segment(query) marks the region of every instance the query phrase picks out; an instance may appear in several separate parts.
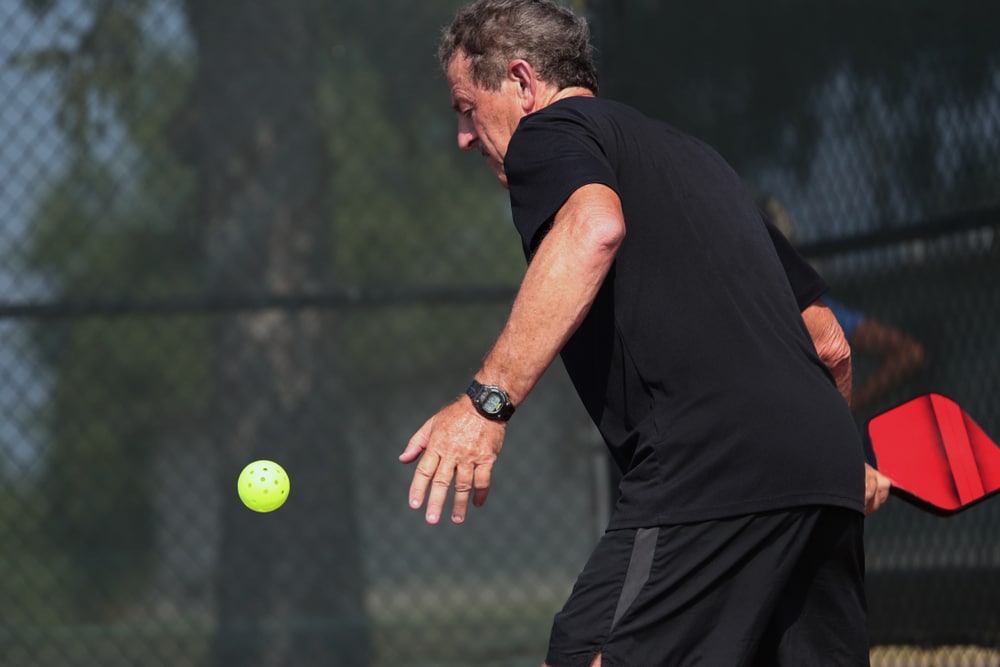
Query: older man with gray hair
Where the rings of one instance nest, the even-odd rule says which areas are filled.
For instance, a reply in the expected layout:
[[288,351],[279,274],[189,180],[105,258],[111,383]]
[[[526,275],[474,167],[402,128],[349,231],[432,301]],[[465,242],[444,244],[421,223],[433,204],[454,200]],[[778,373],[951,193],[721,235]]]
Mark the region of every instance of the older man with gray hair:
[[622,474],[617,503],[608,526],[551,629],[547,667],[650,667],[682,665],[868,665],[863,538],[864,515],[885,502],[890,482],[865,464],[861,440],[850,413],[850,350],[835,319],[820,299],[828,287],[762,215],[736,173],[710,146],[622,104],[600,98],[588,27],[582,18],[549,0],[479,0],[461,10],[443,36],[439,51],[458,121],[459,148],[479,151],[509,196],[528,265],[509,318],[464,395],[432,416],[411,439],[399,460],[416,465],[408,499],[412,509],[426,507],[426,521],[437,524],[453,487],[451,521],[464,522],[469,504],[485,503],[507,423],[555,358],[559,356]]

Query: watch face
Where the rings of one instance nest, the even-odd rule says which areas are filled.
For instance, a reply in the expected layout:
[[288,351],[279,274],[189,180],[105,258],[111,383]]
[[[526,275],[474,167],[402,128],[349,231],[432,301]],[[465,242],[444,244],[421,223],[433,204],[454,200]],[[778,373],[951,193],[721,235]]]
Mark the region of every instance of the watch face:
[[496,386],[488,385],[483,385],[473,379],[466,391],[476,410],[485,418],[496,421],[508,421],[515,409],[505,391]]
[[482,402],[482,406],[485,411],[491,414],[497,414],[501,409],[503,405],[503,399],[501,395],[495,392],[489,392]]

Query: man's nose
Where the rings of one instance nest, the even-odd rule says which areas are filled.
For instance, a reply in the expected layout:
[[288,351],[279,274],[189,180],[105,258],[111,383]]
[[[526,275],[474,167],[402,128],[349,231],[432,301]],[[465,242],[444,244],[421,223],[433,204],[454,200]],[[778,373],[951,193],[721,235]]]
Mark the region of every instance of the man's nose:
[[477,141],[478,136],[471,124],[466,122],[459,122],[457,135],[458,139],[458,145],[460,150],[467,151],[473,149]]

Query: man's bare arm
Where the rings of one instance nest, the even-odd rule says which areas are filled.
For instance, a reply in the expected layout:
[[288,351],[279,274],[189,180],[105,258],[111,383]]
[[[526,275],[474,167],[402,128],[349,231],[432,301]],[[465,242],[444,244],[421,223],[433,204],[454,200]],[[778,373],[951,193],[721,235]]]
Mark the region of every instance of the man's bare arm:
[[485,359],[479,375],[483,379],[506,388],[516,405],[524,399],[585,317],[612,264],[626,230],[618,197],[613,191],[603,185],[589,185],[577,191],[557,214],[553,227],[540,245],[527,270],[509,319],[495,345]]
[[[604,185],[584,185],[571,196],[556,215],[553,226],[539,246],[527,270],[505,327],[475,376],[480,382],[504,387],[515,405],[522,403],[584,319],[607,274],[625,234],[624,220],[618,195]],[[433,415],[411,439],[399,460],[407,464],[420,458],[410,487],[409,506],[419,508],[427,497],[426,520],[434,524],[440,519],[450,486],[455,485],[452,520],[457,523],[464,521],[470,496],[477,507],[485,502],[491,482],[492,466],[502,446],[506,426],[501,422],[490,422],[481,417],[464,396]]]

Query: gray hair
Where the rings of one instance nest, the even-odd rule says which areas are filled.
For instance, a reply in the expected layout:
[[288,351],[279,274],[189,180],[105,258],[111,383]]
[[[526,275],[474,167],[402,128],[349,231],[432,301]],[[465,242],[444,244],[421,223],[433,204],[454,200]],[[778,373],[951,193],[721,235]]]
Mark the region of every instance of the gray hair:
[[470,72],[473,82],[489,90],[498,90],[505,76],[508,63],[514,59],[523,59],[532,65],[540,79],[559,88],[583,87],[596,94],[598,90],[598,80],[589,28],[585,19],[550,0],[477,0],[459,11],[451,25],[444,30],[438,51],[439,62],[445,71],[454,57],[463,52],[470,60]]

